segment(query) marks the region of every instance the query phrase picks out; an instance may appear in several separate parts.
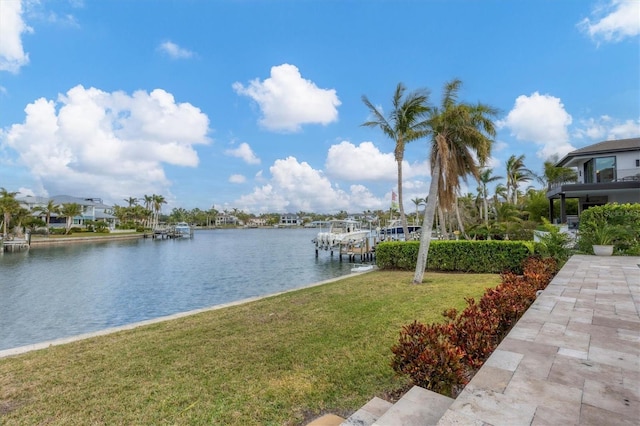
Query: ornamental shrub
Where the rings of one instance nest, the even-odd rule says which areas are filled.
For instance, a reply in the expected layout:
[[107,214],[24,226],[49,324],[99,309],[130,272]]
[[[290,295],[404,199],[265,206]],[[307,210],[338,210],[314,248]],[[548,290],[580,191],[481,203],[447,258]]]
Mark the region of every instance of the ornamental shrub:
[[468,306],[461,312],[451,309],[442,313],[447,322],[428,325],[416,322],[402,328],[399,340],[391,349],[394,356],[391,365],[397,373],[408,375],[414,384],[454,398],[496,348],[500,342],[535,299],[537,291],[545,288],[557,271],[557,262],[551,258],[529,257],[523,263],[523,276],[508,272],[501,275],[501,284],[494,288],[488,288],[478,302],[471,298],[466,300]]
[[580,251],[587,253],[592,253],[592,245],[595,241],[596,235],[598,231],[607,228],[615,230],[613,240],[613,244],[615,248],[615,253],[630,255],[640,255],[640,203],[630,203],[624,204],[613,203],[604,205],[592,207],[582,212],[580,216],[580,221],[578,229],[578,242],[577,246]]
[[[522,261],[534,253],[537,244],[529,241],[492,241],[448,240],[444,241],[431,241],[426,269],[436,271],[448,271],[482,273],[500,273],[507,271],[522,273]],[[419,241],[410,241],[406,242],[384,242],[376,245],[376,264],[381,269],[392,269],[413,270],[416,266],[419,247]]]

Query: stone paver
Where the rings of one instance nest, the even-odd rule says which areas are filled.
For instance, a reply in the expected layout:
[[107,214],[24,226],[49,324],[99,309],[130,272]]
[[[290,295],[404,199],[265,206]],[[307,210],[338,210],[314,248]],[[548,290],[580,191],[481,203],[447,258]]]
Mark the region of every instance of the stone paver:
[[481,425],[535,425],[568,424],[593,425],[638,425],[640,415],[640,257],[602,257],[577,255],[572,257],[511,331],[439,421],[438,425],[474,424]]

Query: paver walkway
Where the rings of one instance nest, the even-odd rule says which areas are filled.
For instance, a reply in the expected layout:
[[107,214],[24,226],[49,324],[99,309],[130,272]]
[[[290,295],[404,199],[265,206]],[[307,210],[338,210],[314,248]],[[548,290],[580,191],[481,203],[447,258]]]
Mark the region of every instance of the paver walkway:
[[640,257],[605,257],[574,255],[527,311],[439,421],[438,425],[640,425]]

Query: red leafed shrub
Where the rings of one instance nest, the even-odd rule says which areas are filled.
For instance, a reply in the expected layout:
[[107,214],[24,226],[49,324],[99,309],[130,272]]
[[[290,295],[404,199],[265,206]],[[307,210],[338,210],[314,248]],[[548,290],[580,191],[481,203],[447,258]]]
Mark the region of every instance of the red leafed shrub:
[[487,289],[478,303],[473,299],[466,299],[467,307],[460,312],[452,308],[444,312],[443,316],[447,319],[446,323],[426,325],[416,322],[403,327],[398,343],[392,347],[393,358],[392,366],[396,372],[408,375],[416,385],[453,397],[468,381],[495,349],[500,342],[535,299],[537,291],[545,288],[557,271],[557,264],[554,259],[530,257],[523,262],[523,275],[519,276],[509,272],[501,275],[501,284],[494,288]]
[[396,372],[409,375],[415,384],[445,395],[452,395],[456,389],[467,383],[467,369],[463,361],[464,354],[462,350],[451,343],[447,337],[447,324],[437,324],[425,325],[416,321],[409,325],[404,326],[401,334],[400,341],[391,348],[394,355],[392,366]]

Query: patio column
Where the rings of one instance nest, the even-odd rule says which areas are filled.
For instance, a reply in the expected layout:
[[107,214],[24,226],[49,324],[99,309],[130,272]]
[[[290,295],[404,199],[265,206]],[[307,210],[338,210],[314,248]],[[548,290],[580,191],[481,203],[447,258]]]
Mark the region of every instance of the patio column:
[[551,198],[549,200],[549,218],[548,218],[550,223],[553,223],[554,213],[554,200],[555,199]]
[[561,192],[560,197],[560,203],[561,201],[560,210],[560,222],[561,224],[566,223],[566,211],[565,198],[565,194]]

